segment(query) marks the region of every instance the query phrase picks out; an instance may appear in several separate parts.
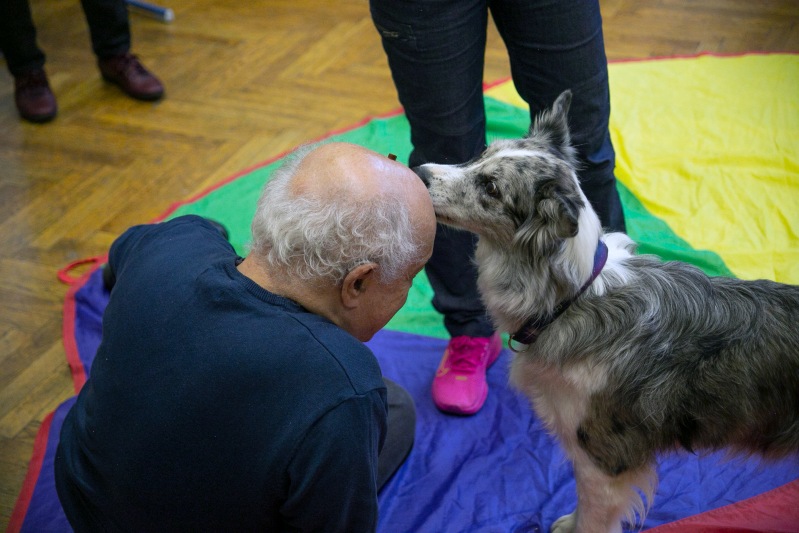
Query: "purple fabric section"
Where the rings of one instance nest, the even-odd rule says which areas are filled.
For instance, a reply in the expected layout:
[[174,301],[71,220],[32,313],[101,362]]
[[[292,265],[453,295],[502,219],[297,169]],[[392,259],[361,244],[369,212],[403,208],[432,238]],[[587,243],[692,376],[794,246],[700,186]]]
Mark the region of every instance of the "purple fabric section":
[[60,430],[65,417],[77,397],[73,397],[63,403],[55,410],[49,432],[44,459],[42,465],[21,530],[22,533],[37,533],[48,532],[55,533],[72,531],[62,509],[56,493],[53,467]]
[[[484,408],[471,418],[443,414],[436,409],[430,396],[430,384],[447,341],[407,333],[382,331],[369,344],[379,360],[385,376],[405,387],[415,399],[417,411],[417,441],[409,458],[381,492],[379,533],[531,532],[547,531],[554,520],[573,509],[576,499],[572,470],[557,444],[548,436],[530,410],[526,399],[509,388],[506,381],[511,353],[505,349],[487,374],[490,391]],[[660,486],[644,527],[649,528],[745,499],[799,478],[799,457],[768,465],[756,459],[726,461],[722,453],[701,457],[685,453],[662,458],[660,469]],[[58,501],[53,478],[53,462],[62,421],[74,401],[74,397],[57,408],[51,424],[45,457],[22,528],[24,532],[66,532],[70,530]],[[83,365],[88,370],[101,337],[101,316],[108,299],[98,270],[76,294],[75,336]]]
[[94,271],[86,282],[75,294],[75,323],[74,332],[79,356],[87,378],[90,374],[91,365],[102,337],[102,316],[108,302],[109,292],[104,288],[102,280],[102,268]]

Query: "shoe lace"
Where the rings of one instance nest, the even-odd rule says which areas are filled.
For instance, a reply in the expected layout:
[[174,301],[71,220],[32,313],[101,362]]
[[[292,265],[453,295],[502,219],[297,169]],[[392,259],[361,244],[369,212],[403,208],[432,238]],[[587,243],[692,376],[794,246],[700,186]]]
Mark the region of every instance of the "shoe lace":
[[126,72],[130,72],[138,74],[145,74],[147,71],[140,62],[137,56],[133,54],[128,53],[121,56],[119,65],[120,71]]
[[484,361],[488,341],[485,339],[466,336],[452,338],[448,346],[448,362],[451,369],[458,372],[465,373],[473,373]]

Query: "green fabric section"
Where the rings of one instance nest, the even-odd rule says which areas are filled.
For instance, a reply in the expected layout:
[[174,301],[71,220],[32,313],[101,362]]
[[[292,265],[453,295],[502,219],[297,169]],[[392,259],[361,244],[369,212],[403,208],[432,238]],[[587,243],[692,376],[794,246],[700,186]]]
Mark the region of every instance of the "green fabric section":
[[[190,214],[195,214],[219,221],[229,230],[231,242],[239,254],[246,255],[250,232],[250,225],[261,190],[281,161],[277,160],[255,168],[196,200],[182,205],[170,214],[169,218]],[[719,256],[709,251],[695,251],[661,220],[652,216],[627,188],[619,184],[630,236],[639,244],[639,253],[654,253],[668,260],[681,260],[695,264],[711,275],[732,275]],[[398,160],[407,163],[411,149],[409,125],[404,115],[400,114],[388,117],[372,119],[361,126],[326,138],[320,142],[343,141],[365,146],[379,153],[397,155]],[[431,305],[433,293],[425,274],[421,272],[415,279],[405,305],[385,327],[389,329],[441,338],[448,337],[440,315]],[[524,135],[529,127],[529,117],[526,110],[486,97],[488,141],[503,138],[516,138]]]

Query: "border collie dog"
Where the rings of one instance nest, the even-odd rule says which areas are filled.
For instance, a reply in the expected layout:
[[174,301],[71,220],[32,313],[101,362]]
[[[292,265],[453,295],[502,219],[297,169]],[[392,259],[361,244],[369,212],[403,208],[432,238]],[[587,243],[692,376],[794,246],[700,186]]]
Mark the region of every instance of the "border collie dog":
[[634,253],[635,243],[623,233],[604,233],[597,216],[580,188],[567,120],[572,92],[566,91],[532,125],[526,138],[494,141],[478,158],[461,165],[426,164],[414,169],[428,187],[439,222],[476,233],[479,237],[475,258],[479,268],[478,288],[497,329],[511,334],[510,347],[515,353],[510,374],[511,383],[529,398],[536,413],[560,443],[573,464],[578,494],[578,508],[555,522],[552,532],[620,532],[623,517],[633,524],[644,516],[656,490],[656,455],[681,448],[691,451],[728,449],[730,453],[778,458],[799,452],[799,287],[764,280],[752,281],[708,276],[694,266]]

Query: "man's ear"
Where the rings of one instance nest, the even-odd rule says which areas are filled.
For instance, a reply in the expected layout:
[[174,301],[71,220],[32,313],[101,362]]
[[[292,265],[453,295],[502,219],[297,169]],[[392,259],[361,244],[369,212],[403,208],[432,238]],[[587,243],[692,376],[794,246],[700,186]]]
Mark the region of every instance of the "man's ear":
[[377,275],[376,271],[377,267],[377,263],[365,263],[353,268],[345,277],[342,284],[341,293],[341,297],[342,303],[345,308],[350,309],[357,307],[360,301],[359,299],[374,281]]

